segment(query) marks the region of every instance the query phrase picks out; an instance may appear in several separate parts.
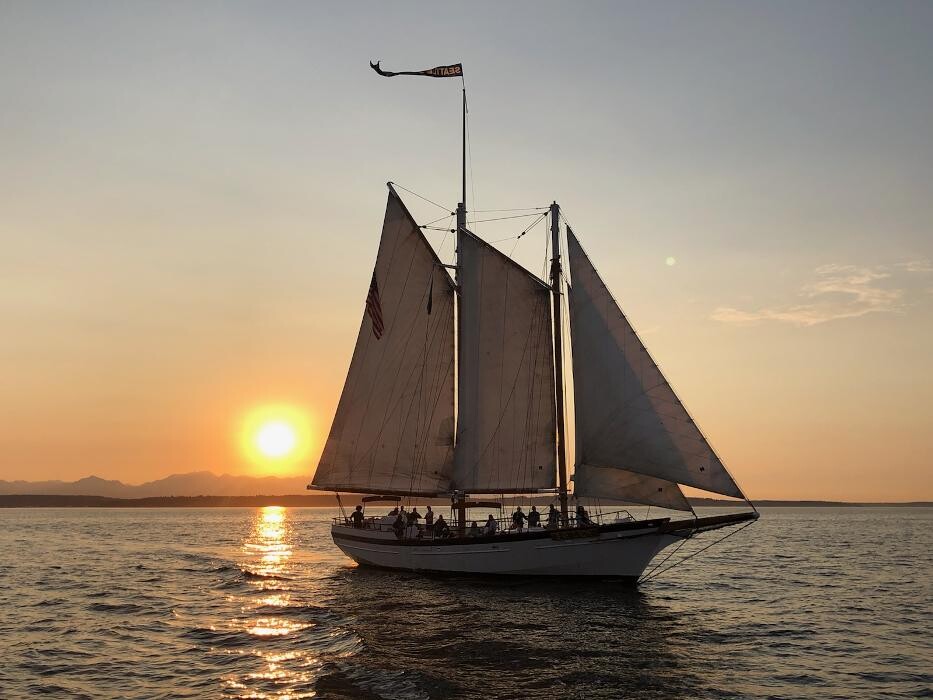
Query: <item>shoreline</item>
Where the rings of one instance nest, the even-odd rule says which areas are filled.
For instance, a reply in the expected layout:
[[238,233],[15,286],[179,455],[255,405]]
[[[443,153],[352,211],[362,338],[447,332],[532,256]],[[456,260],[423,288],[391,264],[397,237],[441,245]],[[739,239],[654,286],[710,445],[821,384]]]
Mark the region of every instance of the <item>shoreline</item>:
[[[168,496],[141,498],[117,498],[97,496],[69,495],[15,494],[0,496],[0,508],[181,508],[282,506],[287,507],[339,507],[336,498],[328,495],[187,496]],[[887,503],[877,502],[848,502],[817,500],[762,500],[753,502],[758,508],[781,507],[838,507],[851,508],[884,507],[900,508],[907,507],[933,507],[933,502],[924,501]],[[718,507],[743,506],[742,502],[705,498],[690,498],[690,503],[695,507]],[[447,499],[420,499],[414,499],[418,504],[447,505]],[[359,501],[359,495],[349,495],[344,500],[345,508]],[[525,503],[529,500],[505,499],[503,503]],[[532,501],[546,503],[551,500],[538,498]],[[618,504],[621,509],[627,504]]]

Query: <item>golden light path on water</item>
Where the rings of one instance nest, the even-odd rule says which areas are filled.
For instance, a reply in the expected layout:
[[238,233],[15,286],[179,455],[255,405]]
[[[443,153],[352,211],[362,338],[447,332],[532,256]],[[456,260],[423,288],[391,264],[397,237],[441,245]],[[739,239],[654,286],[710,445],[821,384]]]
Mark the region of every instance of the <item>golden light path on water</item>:
[[[257,644],[247,651],[241,650],[233,653],[249,653],[263,660],[264,668],[239,677],[233,676],[227,678],[225,683],[229,691],[242,697],[282,700],[315,697],[315,692],[295,689],[311,687],[322,660],[317,655],[303,651],[275,651],[262,648],[265,641],[287,637],[312,627],[314,623],[297,621],[275,611],[284,612],[293,605],[293,595],[290,589],[290,570],[294,554],[294,535],[287,518],[287,509],[277,506],[267,506],[257,510],[253,526],[241,547],[242,562],[240,566],[249,575],[248,582],[254,595],[230,597],[232,602],[238,603],[243,617],[233,620],[234,627],[256,639]],[[257,683],[267,690],[272,686],[278,689],[264,692],[257,689]]]

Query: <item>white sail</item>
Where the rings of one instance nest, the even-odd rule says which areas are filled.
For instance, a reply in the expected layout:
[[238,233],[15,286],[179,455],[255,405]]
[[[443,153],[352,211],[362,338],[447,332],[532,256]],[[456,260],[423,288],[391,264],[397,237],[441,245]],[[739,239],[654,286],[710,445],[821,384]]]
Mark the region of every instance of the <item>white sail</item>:
[[395,191],[390,191],[373,279],[350,367],[329,435],[312,484],[321,488],[379,492],[439,493],[447,491],[452,468],[454,412],[454,321],[452,281]]
[[466,231],[459,238],[460,287],[458,417],[454,476],[451,484],[454,488],[477,493],[517,492],[556,487],[556,459],[554,365],[551,337],[549,286],[494,248]]
[[674,510],[692,511],[691,507],[678,485],[661,479],[616,468],[598,467],[585,464],[577,464],[573,478],[575,496],[622,501],[657,506]]
[[575,420],[579,450],[576,461],[580,464],[621,469],[737,498],[744,496],[657,367],[574,236],[568,228],[568,247],[571,275],[570,313],[575,395]]

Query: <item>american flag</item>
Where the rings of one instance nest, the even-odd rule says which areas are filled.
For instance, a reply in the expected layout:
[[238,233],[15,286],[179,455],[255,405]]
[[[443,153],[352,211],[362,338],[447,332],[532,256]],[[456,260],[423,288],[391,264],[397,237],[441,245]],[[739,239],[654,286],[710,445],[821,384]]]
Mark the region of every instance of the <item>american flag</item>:
[[378,339],[382,337],[384,330],[384,324],[378,286],[374,273],[366,300],[366,310],[372,321],[372,328],[374,336]]

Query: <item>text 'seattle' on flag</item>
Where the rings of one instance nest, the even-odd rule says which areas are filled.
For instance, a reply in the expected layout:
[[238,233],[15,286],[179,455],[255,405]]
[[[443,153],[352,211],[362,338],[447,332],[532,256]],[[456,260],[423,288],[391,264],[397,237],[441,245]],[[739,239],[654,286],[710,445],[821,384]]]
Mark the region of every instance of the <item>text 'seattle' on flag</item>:
[[385,77],[392,77],[400,75],[422,76],[438,78],[463,77],[463,69],[460,63],[449,65],[436,67],[419,71],[405,71],[395,72],[382,70],[380,66],[380,60],[374,63],[370,62],[371,68],[378,74]]
[[382,338],[384,330],[384,324],[378,286],[374,273],[366,300],[366,310],[371,319],[373,333],[377,340]]

